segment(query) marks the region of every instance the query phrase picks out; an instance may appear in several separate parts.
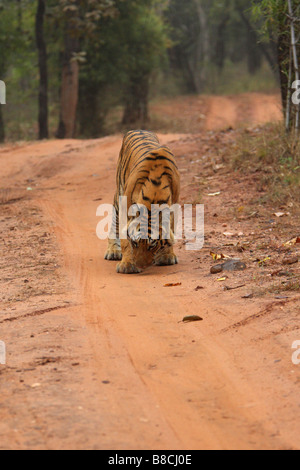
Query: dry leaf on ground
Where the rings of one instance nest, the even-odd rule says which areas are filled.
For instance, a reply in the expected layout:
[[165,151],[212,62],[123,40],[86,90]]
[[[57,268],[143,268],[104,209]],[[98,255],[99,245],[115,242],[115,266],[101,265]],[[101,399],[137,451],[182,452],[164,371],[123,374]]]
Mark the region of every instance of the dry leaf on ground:
[[165,284],[164,287],[175,287],[180,286],[183,284],[181,283],[167,283],[169,284]]

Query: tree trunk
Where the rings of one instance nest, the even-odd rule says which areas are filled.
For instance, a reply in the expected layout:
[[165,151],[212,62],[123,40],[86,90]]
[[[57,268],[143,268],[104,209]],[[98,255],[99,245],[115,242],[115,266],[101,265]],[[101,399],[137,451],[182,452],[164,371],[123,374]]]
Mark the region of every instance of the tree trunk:
[[195,81],[198,93],[201,93],[207,81],[207,68],[209,61],[210,44],[209,29],[208,19],[206,13],[202,4],[202,0],[194,0],[196,7],[200,29],[199,36],[196,47],[195,58],[194,70],[195,76]]
[[257,46],[258,42],[258,38],[256,33],[254,30],[248,29],[247,32],[247,55],[248,71],[250,75],[255,75],[256,72],[261,68],[262,62],[262,57],[261,52],[258,48]]
[[[251,42],[257,46],[269,64],[277,79],[278,79],[278,66],[275,48],[272,47],[270,52],[265,44],[261,41],[259,41],[259,37],[255,31],[255,27],[253,27],[248,19],[245,14],[243,9],[238,8],[239,14],[247,29],[248,33],[248,39],[249,43]],[[255,50],[250,50],[250,56],[248,60],[249,70],[254,70],[258,65],[251,64],[252,60],[252,55],[255,54]]]
[[226,30],[230,17],[227,13],[226,15],[220,22],[217,28],[217,36],[216,43],[215,60],[216,64],[219,69],[219,70],[223,70],[226,54]]
[[[296,84],[297,83],[299,83],[299,64],[297,46],[299,39],[300,38],[296,39],[295,22],[294,17],[293,6],[291,0],[288,0],[288,4],[291,26],[291,49],[293,60],[293,64],[295,75]],[[296,133],[298,136],[299,129],[300,109],[299,104],[298,104],[295,111],[295,125]],[[291,89],[288,89],[288,99],[290,99],[289,93]],[[292,69],[291,67],[290,71],[291,73]]]
[[137,77],[131,78],[131,82],[127,91],[125,98],[125,106],[122,124],[125,125],[131,125],[138,124],[144,127],[149,120],[149,112],[148,108],[149,94],[149,76],[144,76],[142,77]]
[[0,103],[0,141],[2,144],[5,140],[5,130],[3,118],[2,111],[2,106]]
[[282,26],[281,32],[279,30],[277,45],[278,61],[279,67],[280,83],[282,102],[284,114],[285,115],[287,107],[287,102],[289,83],[289,71],[290,49],[290,42],[289,38],[287,34],[288,25],[286,24]]
[[187,52],[183,47],[179,45],[175,45],[169,52],[169,56],[171,61],[171,64],[174,69],[179,69],[181,73],[184,78],[184,81],[187,93],[197,94],[197,90],[194,78],[194,73],[192,69],[192,65]]
[[96,138],[102,135],[105,122],[105,118],[109,107],[106,105],[105,96],[103,96],[104,90],[99,90],[99,85],[96,83],[84,83],[84,85],[80,84],[78,108],[78,120],[80,137],[89,138]]
[[39,114],[38,118],[39,128],[39,138],[40,140],[49,138],[48,123],[48,79],[47,58],[47,54],[46,45],[44,39],[44,26],[45,4],[45,0],[38,0],[38,7],[36,15],[36,42],[38,50],[39,64],[40,81],[39,90]]
[[67,22],[65,34],[65,49],[63,61],[61,92],[60,120],[56,136],[61,139],[66,138],[75,138],[76,115],[78,101],[79,85],[79,64],[74,58],[74,54],[78,53],[79,49],[79,39],[72,32],[71,22]]

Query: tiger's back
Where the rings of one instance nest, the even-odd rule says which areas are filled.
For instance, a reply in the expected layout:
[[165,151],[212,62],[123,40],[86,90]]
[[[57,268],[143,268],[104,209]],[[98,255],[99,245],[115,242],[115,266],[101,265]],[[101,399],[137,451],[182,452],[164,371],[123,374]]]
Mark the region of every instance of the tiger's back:
[[[177,167],[174,156],[169,148],[161,145],[156,135],[152,132],[139,130],[141,131],[129,131],[124,137],[117,168],[117,188],[120,194],[126,189],[126,184],[130,185],[129,176],[134,182],[144,182],[141,180],[146,180],[150,172],[156,170],[157,180],[166,170],[170,170],[169,178],[173,177],[178,180],[177,184],[179,185],[179,177]],[[154,184],[153,190],[159,186]],[[175,172],[178,174],[170,174]],[[159,169],[162,169],[161,174]],[[165,163],[160,165],[158,163]]]

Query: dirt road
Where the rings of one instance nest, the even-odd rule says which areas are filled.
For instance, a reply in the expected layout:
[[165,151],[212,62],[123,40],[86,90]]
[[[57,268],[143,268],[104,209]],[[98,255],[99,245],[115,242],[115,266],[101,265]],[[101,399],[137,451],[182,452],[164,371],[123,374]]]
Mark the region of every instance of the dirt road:
[[244,93],[244,94],[229,96],[207,96],[203,95],[197,96],[179,97],[165,100],[152,104],[151,111],[159,125],[158,128],[168,129],[171,121],[173,129],[179,132],[194,133],[207,130],[212,131],[240,127],[255,126],[269,122],[280,121],[282,118],[281,101],[280,94]]
[[[0,204],[2,225],[10,237],[2,237],[3,257],[8,256],[12,265],[2,265],[2,291],[0,325],[0,339],[7,343],[7,366],[0,366],[1,395],[0,402],[0,449],[264,449],[299,449],[299,394],[300,366],[292,365],[292,342],[297,339],[299,295],[294,294],[283,300],[265,298],[241,299],[248,289],[227,291],[209,274],[211,249],[217,232],[224,230],[214,216],[234,195],[229,193],[222,201],[206,196],[206,246],[201,253],[187,252],[182,242],[176,247],[181,262],[177,267],[151,268],[137,276],[117,276],[114,263],[103,261],[106,244],[96,238],[96,211],[99,204],[112,202],[116,163],[122,136],[113,136],[93,141],[55,141],[4,147],[0,150],[1,176],[7,199]],[[178,156],[183,179],[183,198],[188,197],[190,184],[186,175],[191,163],[187,158],[200,144],[194,136],[165,135],[160,138],[172,147]],[[180,321],[188,314],[202,316],[203,322],[185,324]],[[238,273],[228,281],[239,284],[245,275]],[[163,287],[169,283],[182,283],[176,287]],[[45,260],[42,272],[38,271],[41,259]]]

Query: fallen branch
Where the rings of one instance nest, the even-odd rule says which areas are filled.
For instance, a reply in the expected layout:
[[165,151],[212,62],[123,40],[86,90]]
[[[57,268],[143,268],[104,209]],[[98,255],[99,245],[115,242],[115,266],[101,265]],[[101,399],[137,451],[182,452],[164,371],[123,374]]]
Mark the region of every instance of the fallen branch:
[[246,287],[245,283],[244,285],[242,285],[234,287],[224,286],[224,290],[228,291],[233,290],[239,289],[245,287]]

